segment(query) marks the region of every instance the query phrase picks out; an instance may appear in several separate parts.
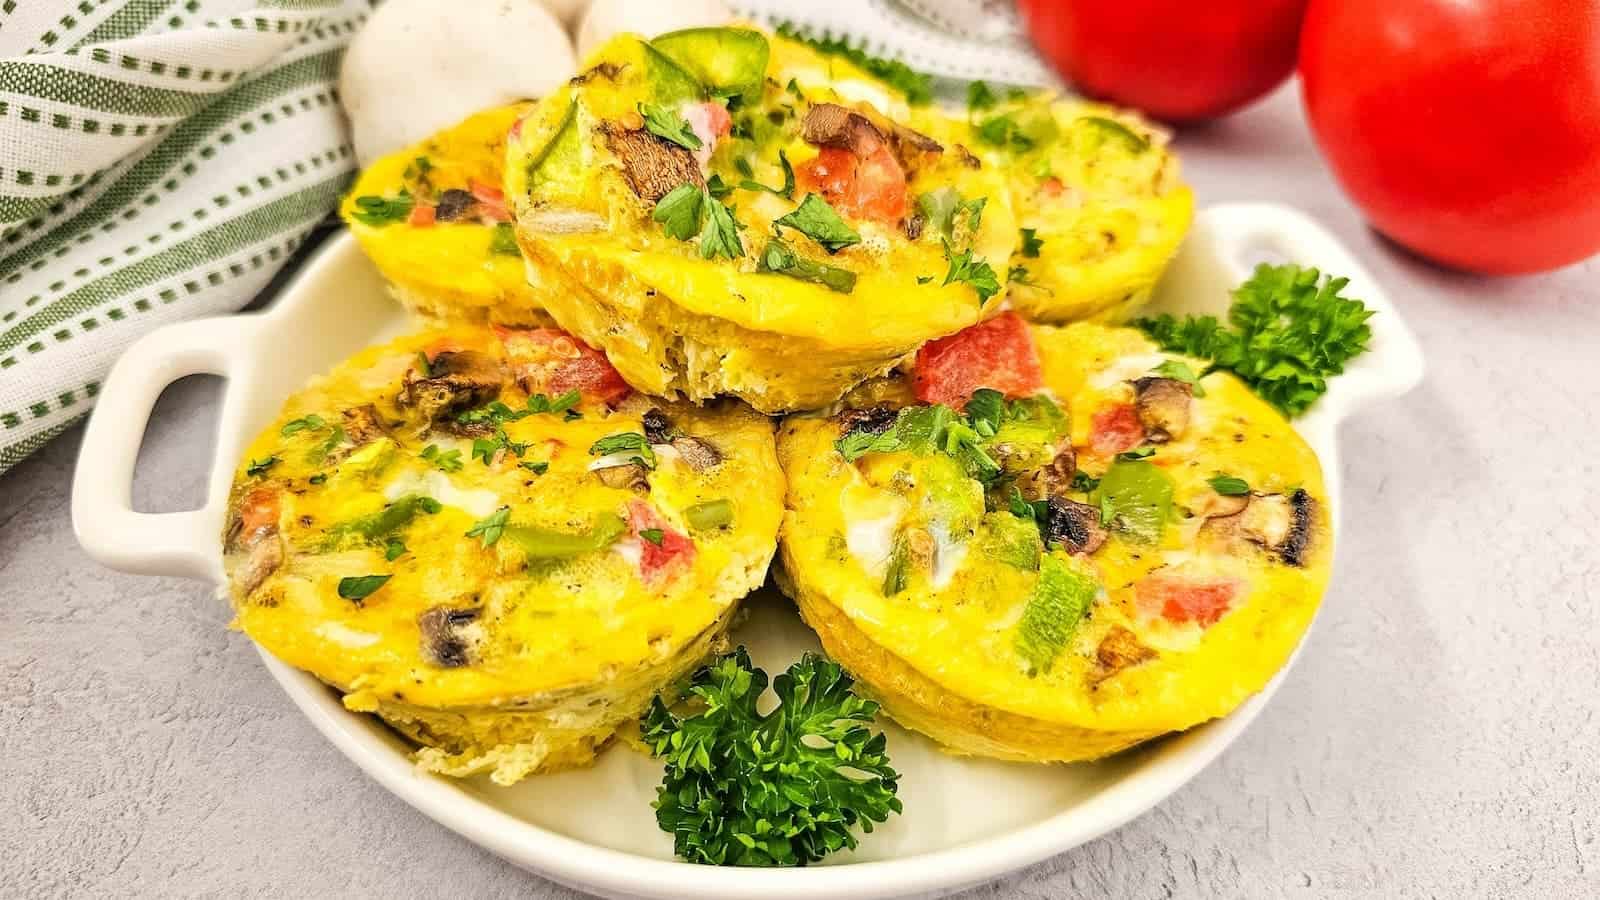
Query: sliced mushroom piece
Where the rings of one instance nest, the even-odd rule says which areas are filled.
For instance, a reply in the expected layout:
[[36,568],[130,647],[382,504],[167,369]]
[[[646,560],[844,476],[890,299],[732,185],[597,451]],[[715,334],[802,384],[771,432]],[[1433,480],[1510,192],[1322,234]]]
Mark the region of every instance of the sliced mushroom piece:
[[909,175],[935,164],[945,148],[942,144],[927,135],[891,119],[865,104],[860,104],[854,113],[867,119],[880,135],[886,136],[892,152],[897,160]]
[[624,176],[633,192],[643,200],[653,203],[686,182],[702,189],[706,183],[692,151],[662,139],[644,130],[631,130],[614,123],[603,123],[599,128],[609,149],[620,161]]
[[595,476],[605,487],[643,492],[648,490],[647,470],[641,463],[631,462],[612,466],[607,466],[593,470]]
[[902,222],[902,229],[908,240],[915,241],[919,239],[926,227],[926,218],[920,213],[911,213]]
[[447,668],[456,668],[468,665],[474,640],[466,631],[478,620],[479,610],[443,607],[432,607],[418,616],[423,656],[436,665]]
[[360,446],[387,435],[388,428],[374,404],[366,404],[359,407],[345,410],[342,415],[344,429],[347,437],[353,445]]
[[1311,533],[1315,516],[1316,501],[1303,489],[1297,489],[1290,495],[1289,502],[1292,520],[1288,535],[1276,549],[1282,559],[1288,564],[1299,567],[1305,565],[1305,557],[1310,545]]
[[857,432],[865,432],[873,434],[880,434],[888,430],[898,418],[898,410],[887,404],[879,404],[871,407],[844,410],[835,417],[839,424],[841,436]]
[[505,383],[506,373],[498,361],[482,352],[467,350],[442,352],[429,361],[429,374],[420,377],[415,367],[407,371],[401,392],[397,400],[400,405],[417,409],[429,426],[451,418],[456,414],[488,402],[498,396]]
[[1147,375],[1134,381],[1136,412],[1145,430],[1147,440],[1158,444],[1182,437],[1189,424],[1193,385],[1177,379]]
[[1091,679],[1097,683],[1116,674],[1121,670],[1159,657],[1158,651],[1141,643],[1132,631],[1121,625],[1112,625],[1096,649],[1097,668],[1091,673]]
[[673,439],[671,445],[694,471],[702,472],[720,465],[723,460],[723,455],[712,443],[693,436],[684,435]]
[[263,533],[259,533],[248,545],[245,558],[236,576],[237,583],[243,595],[247,596],[254,592],[271,574],[277,570],[284,560],[283,542],[275,526]]
[[643,413],[641,419],[645,438],[651,445],[669,443],[678,433],[670,420],[660,409],[653,407]]
[[1224,495],[1209,490],[1201,496],[1190,509],[1193,514],[1207,520],[1232,517],[1244,511],[1250,501],[1250,494]]
[[847,149],[859,157],[865,157],[877,151],[886,141],[884,134],[867,116],[837,104],[821,103],[810,107],[802,124],[802,139],[815,146]]
[[468,191],[452,188],[442,192],[435,210],[435,221],[446,222],[455,221],[464,217],[470,213],[477,202],[475,197]]
[[1254,495],[1241,515],[1239,522],[1240,532],[1248,539],[1270,550],[1276,550],[1289,537],[1293,524],[1293,512],[1288,498],[1281,494]]
[[1070,553],[1093,553],[1107,541],[1108,534],[1100,521],[1100,510],[1089,504],[1073,501],[1060,496],[1051,496],[1048,501],[1044,537],[1046,544],[1059,543]]

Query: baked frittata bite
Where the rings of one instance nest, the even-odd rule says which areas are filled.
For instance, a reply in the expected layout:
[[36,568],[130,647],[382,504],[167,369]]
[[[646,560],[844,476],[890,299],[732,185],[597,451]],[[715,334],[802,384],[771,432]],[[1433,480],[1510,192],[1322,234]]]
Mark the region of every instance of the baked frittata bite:
[[904,101],[890,88],[844,62],[753,28],[723,27],[674,32],[648,41],[620,34],[592,55],[569,87],[545,100],[515,128],[509,147],[506,190],[531,276],[544,284],[548,310],[560,325],[605,351],[630,385],[651,394],[699,400],[730,393],[769,413],[824,406],[864,379],[887,371],[924,342],[962,329],[999,310],[1005,285],[997,275],[1019,240],[1002,176],[960,145],[907,127]]
[[339,207],[341,216],[391,287],[392,292],[411,312],[440,321],[489,322],[512,325],[549,325],[536,289],[528,283],[502,192],[507,130],[533,104],[519,103],[482,111],[410,148],[380,158],[363,171]]
[[1031,320],[1058,324],[1081,320],[1119,322],[1128,318],[1146,302],[1153,287],[1177,251],[1192,221],[1193,193],[1180,179],[1178,158],[1167,147],[1168,135],[1131,112],[1106,105],[1042,93],[1003,99],[971,112],[971,144],[983,159],[1005,172],[1022,237],[1008,267],[1010,305]]
[[374,713],[417,744],[420,768],[457,777],[486,772],[498,783],[588,763],[622,723],[636,720],[653,697],[716,649],[741,598],[763,582],[776,542],[783,492],[771,421],[732,401],[702,408],[653,400],[632,392],[598,352],[554,329],[516,330],[460,326],[416,334],[365,350],[289,398],[277,419],[251,444],[235,478],[223,551],[237,627],[278,658],[340,689],[348,709]]
[[836,415],[789,418],[780,428],[779,455],[789,480],[781,579],[828,652],[867,685],[899,723],[928,735],[953,753],[1042,762],[1092,759],[1226,714],[1263,686],[1284,664],[1312,619],[1328,577],[1333,548],[1320,468],[1312,451],[1279,414],[1228,373],[1196,377],[1198,363],[1159,351],[1137,331],[1082,323],[1061,328],[1028,325],[1010,313],[923,348],[911,376],[877,380],[853,392]]

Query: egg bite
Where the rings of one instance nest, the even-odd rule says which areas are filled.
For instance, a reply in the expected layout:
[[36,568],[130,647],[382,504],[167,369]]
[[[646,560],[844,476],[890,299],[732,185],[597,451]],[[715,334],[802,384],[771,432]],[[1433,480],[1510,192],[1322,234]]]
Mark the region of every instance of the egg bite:
[[278,417],[253,441],[235,474],[224,543],[225,572],[238,627],[277,658],[341,690],[347,709],[375,714],[418,745],[419,768],[455,777],[486,773],[497,783],[588,764],[621,724],[635,721],[655,695],[717,649],[742,596],[762,583],[775,548],[783,495],[771,422],[735,400],[704,407],[658,401],[633,393],[599,353],[557,330],[452,326],[366,349],[288,399]]
[[955,332],[997,312],[1004,299],[1004,268],[1020,238],[1002,175],[948,136],[912,129],[904,96],[851,65],[751,27],[683,30],[649,40],[622,34],[596,50],[567,88],[545,100],[516,126],[508,148],[506,191],[532,279],[544,286],[547,309],[560,325],[606,352],[628,383],[647,393],[697,400],[731,394],[770,414],[831,404],[851,386],[890,369],[927,340]]
[[1097,325],[1031,326],[1009,313],[924,348],[911,374],[864,384],[831,416],[791,417],[780,426],[779,456],[789,480],[780,579],[829,654],[864,682],[898,723],[928,735],[951,753],[1038,762],[1090,760],[1226,714],[1263,686],[1285,663],[1311,621],[1327,580],[1333,552],[1325,492],[1317,457],[1281,416],[1229,374],[1205,374],[1195,361],[1160,351],[1137,331]]
[[969,114],[968,141],[984,160],[1006,172],[1011,202],[1023,235],[1009,263],[1011,306],[1032,321],[1060,324],[1080,320],[1125,321],[1147,301],[1152,289],[1179,247],[1193,219],[1193,193],[1180,177],[1178,158],[1168,148],[1168,135],[1134,113],[1102,104],[1041,93],[1006,99]]
[[408,310],[432,320],[538,326],[550,324],[535,289],[526,278],[502,191],[507,129],[532,106],[531,101],[481,111],[407,149],[380,158],[363,171],[340,205],[340,215],[389,284],[394,295]]

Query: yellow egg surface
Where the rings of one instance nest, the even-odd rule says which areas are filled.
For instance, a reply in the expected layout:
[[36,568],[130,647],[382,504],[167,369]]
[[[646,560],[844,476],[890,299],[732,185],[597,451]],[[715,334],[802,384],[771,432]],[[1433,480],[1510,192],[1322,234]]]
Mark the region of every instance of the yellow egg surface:
[[734,401],[702,408],[632,394],[598,354],[561,332],[456,326],[414,334],[361,352],[288,399],[278,417],[252,442],[235,475],[224,561],[238,627],[275,656],[343,691],[347,708],[375,713],[419,744],[418,761],[425,770],[463,776],[487,771],[498,782],[588,763],[621,723],[636,720],[653,696],[716,649],[741,597],[762,583],[775,547],[783,492],[771,422]]
[[530,285],[512,231],[502,192],[507,129],[533,104],[520,103],[481,111],[407,149],[380,158],[362,172],[340,206],[340,214],[399,299],[409,310],[433,319],[525,325],[549,324],[536,288]]
[[1007,173],[1011,200],[1020,229],[1028,229],[1010,261],[1010,304],[1030,320],[1056,324],[1086,319],[1113,322],[1128,319],[1142,306],[1186,235],[1193,216],[1194,194],[1180,179],[1178,158],[1167,147],[1167,135],[1134,113],[1103,104],[1039,94],[1005,101],[970,114],[971,142],[982,157]]
[[730,393],[769,413],[825,406],[865,378],[883,373],[930,338],[955,332],[1000,309],[1006,265],[1019,236],[1002,175],[944,135],[909,130],[904,97],[849,64],[753,28],[725,27],[677,32],[650,40],[620,35],[591,55],[579,76],[521,120],[508,147],[505,191],[516,217],[518,241],[549,291],[548,310],[562,326],[605,351],[630,384],[652,394],[700,399]]
[[[958,753],[1028,761],[1088,760],[1229,713],[1282,667],[1313,618],[1334,553],[1325,493],[1317,457],[1282,416],[1227,373],[1204,374],[1198,362],[1160,351],[1137,331],[1084,323],[1058,328],[1017,322],[1016,339],[966,340],[967,331],[923,352],[913,373],[856,391],[836,416],[791,417],[779,429],[779,456],[790,483],[781,549],[785,583],[828,652],[867,685],[896,719]],[[972,390],[982,384],[1001,384],[1005,391]]]

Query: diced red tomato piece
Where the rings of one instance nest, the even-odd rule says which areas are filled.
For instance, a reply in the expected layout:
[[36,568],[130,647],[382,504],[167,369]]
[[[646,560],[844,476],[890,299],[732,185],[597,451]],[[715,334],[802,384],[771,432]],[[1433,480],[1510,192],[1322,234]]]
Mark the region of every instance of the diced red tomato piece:
[[[641,551],[639,565],[641,576],[647,584],[657,584],[691,565],[697,551],[693,542],[688,536],[672,529],[653,507],[643,500],[635,499],[628,504],[629,522],[633,536],[639,540]],[[644,531],[660,532],[660,543],[642,535]]]
[[928,403],[940,403],[962,410],[974,391],[980,388],[997,389],[1009,397],[1029,396],[1037,392],[1043,385],[1042,369],[1034,340],[1027,323],[1014,313],[1006,313],[951,335],[928,343],[919,350],[915,364],[914,386],[917,398]]
[[417,204],[412,207],[408,217],[408,224],[414,227],[430,227],[434,225],[436,220],[436,207],[422,204]]
[[1120,404],[1101,408],[1094,413],[1091,419],[1090,447],[1097,455],[1108,456],[1134,449],[1145,440],[1145,431],[1134,406],[1130,404]]
[[1177,624],[1193,622],[1205,627],[1215,624],[1232,606],[1242,587],[1242,582],[1236,579],[1199,579],[1176,574],[1159,572],[1141,579],[1135,586],[1135,594],[1139,610],[1149,618],[1159,617]]
[[556,329],[514,329],[495,327],[496,332],[506,352],[508,362],[523,388],[530,393],[544,393],[552,399],[571,390],[578,390],[587,399],[613,404],[627,396],[631,389],[601,351],[595,349],[563,331]]
[[281,510],[280,493],[275,489],[263,486],[254,488],[243,496],[239,511],[242,534],[246,542],[254,535],[265,529],[277,526]]
[[713,144],[719,139],[728,135],[731,131],[731,117],[723,103],[709,101],[699,105],[707,130],[707,134],[697,134],[706,144]]
[[824,147],[817,156],[795,167],[797,185],[807,190],[819,194],[840,212],[849,217],[895,224],[907,213],[906,181],[904,173],[888,145],[881,145],[864,157],[857,157],[848,148]]
[[470,192],[477,201],[477,212],[482,216],[496,222],[510,222],[510,215],[505,205],[503,191],[498,187],[469,178],[468,186]]
[[1059,197],[1064,193],[1065,187],[1063,182],[1058,178],[1053,176],[1043,179],[1040,183],[1040,189],[1046,195],[1053,198]]

